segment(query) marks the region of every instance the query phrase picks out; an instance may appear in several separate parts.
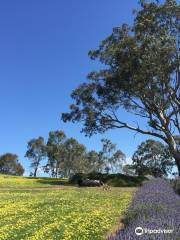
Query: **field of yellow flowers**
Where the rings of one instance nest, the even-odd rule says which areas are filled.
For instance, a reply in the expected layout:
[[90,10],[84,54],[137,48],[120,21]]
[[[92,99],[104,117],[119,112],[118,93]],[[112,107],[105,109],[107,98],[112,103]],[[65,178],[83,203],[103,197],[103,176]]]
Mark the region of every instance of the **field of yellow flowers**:
[[5,189],[0,187],[0,240],[49,240],[54,239],[61,240],[96,240],[105,239],[106,235],[119,220],[119,218],[127,208],[131,200],[135,188],[112,188],[111,191],[104,191],[99,188],[88,188],[66,187],[58,188],[60,189],[49,188],[45,190],[32,188],[28,190],[19,189],[13,190],[13,188]]
[[68,179],[52,178],[43,178],[23,177],[14,176],[4,175],[0,174],[0,189],[8,188],[9,189],[18,189],[37,188],[48,188],[52,186],[53,185],[57,186],[58,185],[62,185],[67,184]]

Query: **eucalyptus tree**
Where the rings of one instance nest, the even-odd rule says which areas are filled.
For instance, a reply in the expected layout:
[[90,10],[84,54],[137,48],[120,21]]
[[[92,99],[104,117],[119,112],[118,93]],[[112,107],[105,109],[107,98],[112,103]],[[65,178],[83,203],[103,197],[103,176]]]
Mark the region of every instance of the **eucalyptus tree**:
[[121,150],[117,150],[116,144],[114,144],[108,139],[103,139],[101,140],[102,144],[102,149],[99,153],[101,161],[102,161],[103,167],[103,171],[107,172],[108,174],[111,170],[111,173],[116,172],[117,172],[121,171],[122,167],[123,160],[125,160],[125,155]]
[[62,164],[62,169],[64,173],[65,176],[68,177],[76,173],[83,173],[87,171],[88,164],[87,161],[86,153],[86,148],[83,144],[79,144],[77,140],[73,138],[70,138],[66,140],[64,144],[65,154],[64,160]]
[[28,142],[27,149],[25,156],[26,157],[31,160],[31,168],[35,170],[34,171],[33,176],[36,177],[38,168],[40,165],[41,161],[45,158],[47,154],[46,153],[46,145],[43,137],[38,137],[33,139]]
[[48,160],[48,162],[46,166],[46,168],[48,167],[51,172],[51,175],[57,177],[58,177],[58,175],[61,171],[61,164],[64,160],[64,155],[65,151],[64,147],[64,143],[66,140],[66,136],[64,132],[62,131],[56,130],[58,131],[51,131],[50,130],[49,135],[46,148]]
[[135,172],[135,170],[131,164],[127,164],[123,165],[123,172],[125,175],[129,175],[132,176],[136,175]]
[[9,153],[7,153],[0,156],[0,173],[3,174],[14,175],[18,176],[23,175],[24,171],[24,169],[20,162],[19,161],[18,156],[15,154]]
[[102,160],[101,155],[100,153],[93,150],[92,150],[88,152],[87,152],[86,156],[87,162],[87,169],[89,170],[86,170],[90,173],[91,172],[101,172],[103,168],[104,164]]
[[[98,59],[103,67],[98,71],[91,72],[88,76],[88,81],[82,84],[73,91],[71,95],[75,102],[70,107],[70,112],[62,115],[64,121],[80,122],[79,121],[85,122],[82,130],[87,135],[91,135],[97,133],[102,133],[110,129],[121,129],[125,128],[135,132],[159,138],[167,144],[171,153],[175,160],[180,176],[180,153],[174,135],[180,135],[180,54],[179,50],[180,46],[180,4],[174,0],[156,1],[148,1],[140,0],[140,5],[138,10],[134,14],[134,22],[131,26],[127,24],[114,28],[111,35],[101,42],[98,49],[90,51],[89,55],[91,59]],[[127,121],[123,121],[119,112],[120,107],[140,119],[137,125],[132,125]],[[142,117],[147,124],[141,124]]]
[[132,169],[135,169],[136,174],[140,175],[144,175],[149,174],[158,177],[165,175],[165,176],[172,171],[172,166],[173,168],[174,164],[172,160],[172,157],[167,147],[160,142],[149,139],[139,145],[137,149],[133,155],[132,160],[133,160]]

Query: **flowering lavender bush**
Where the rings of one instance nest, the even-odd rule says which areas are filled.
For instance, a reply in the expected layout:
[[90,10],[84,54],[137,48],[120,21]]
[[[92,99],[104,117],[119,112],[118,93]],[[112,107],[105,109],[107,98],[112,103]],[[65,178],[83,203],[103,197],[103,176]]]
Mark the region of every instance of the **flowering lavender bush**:
[[[152,240],[175,240],[180,239],[180,198],[173,190],[169,183],[162,179],[155,179],[145,183],[135,194],[125,219],[124,220],[124,228],[117,231],[115,235],[109,237],[108,240]],[[142,228],[138,230],[136,235],[135,231],[135,230],[138,227]],[[137,235],[139,233],[141,235]]]

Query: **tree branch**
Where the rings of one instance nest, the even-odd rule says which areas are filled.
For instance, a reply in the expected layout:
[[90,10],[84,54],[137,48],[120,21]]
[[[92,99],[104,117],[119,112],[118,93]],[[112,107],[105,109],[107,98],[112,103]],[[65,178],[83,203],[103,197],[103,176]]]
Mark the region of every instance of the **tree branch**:
[[160,138],[165,141],[166,141],[166,138],[162,135],[161,134],[150,131],[142,130],[144,129],[139,128],[139,125],[138,127],[134,127],[124,122],[119,120],[116,115],[114,111],[113,113],[114,119],[111,115],[107,115],[105,116],[106,120],[106,124],[110,127],[114,128],[115,127],[120,129],[123,128],[130,129],[130,130],[138,132],[142,134],[149,135]]

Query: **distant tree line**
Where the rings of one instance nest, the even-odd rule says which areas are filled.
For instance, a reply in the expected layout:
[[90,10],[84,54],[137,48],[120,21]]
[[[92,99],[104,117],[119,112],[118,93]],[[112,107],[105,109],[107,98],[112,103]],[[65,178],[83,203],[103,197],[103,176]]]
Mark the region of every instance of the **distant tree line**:
[[46,142],[43,137],[34,138],[30,140],[27,145],[27,151],[25,155],[31,162],[31,170],[32,168],[31,176],[36,177],[39,168],[52,177],[69,177],[77,173],[89,173],[93,172],[110,173],[123,173],[127,175],[137,175],[141,176],[146,175],[151,175],[156,177],[165,176],[172,172],[175,163],[167,145],[155,140],[149,139],[139,145],[132,157],[132,164],[126,164],[126,156],[119,148],[108,139],[101,139],[102,146],[100,151],[98,152],[94,150],[88,151],[85,145],[81,144],[74,138],[67,138],[66,134],[62,131],[56,130],[58,131],[50,131]]
[[[37,170],[41,167],[45,173],[49,174],[53,177],[68,177],[74,174],[79,173],[102,172],[110,173],[117,172],[121,171],[123,162],[125,159],[125,154],[121,150],[117,149],[117,146],[107,139],[102,139],[102,149],[98,152],[93,150],[89,152],[84,145],[79,143],[76,139],[72,138],[67,138],[64,132],[59,130],[49,132],[49,137],[46,143],[43,137],[35,138],[29,141],[27,147],[27,151],[25,155],[31,162],[31,168],[32,170],[31,175],[35,177],[37,174]],[[45,159],[47,161],[45,165],[41,166],[41,162]]]
[[[30,160],[31,176],[37,177],[38,168],[52,177],[69,177],[78,173],[90,173],[94,172],[105,173],[123,173],[127,175],[136,175],[140,176],[149,175],[156,177],[166,176],[172,172],[175,163],[167,145],[165,145],[161,142],[149,139],[141,143],[137,148],[132,157],[132,163],[127,165],[125,154],[114,144],[108,139],[101,139],[102,146],[99,152],[94,150],[88,151],[84,144],[80,144],[75,138],[68,138],[63,131],[56,130],[58,131],[50,131],[46,142],[43,137],[34,138],[30,140],[27,145],[27,150],[25,156]],[[0,156],[0,173],[4,174],[20,176],[24,174],[24,169],[19,160],[17,154],[7,153]],[[180,137],[176,137],[178,146],[180,149]],[[175,171],[173,174],[176,175]]]

